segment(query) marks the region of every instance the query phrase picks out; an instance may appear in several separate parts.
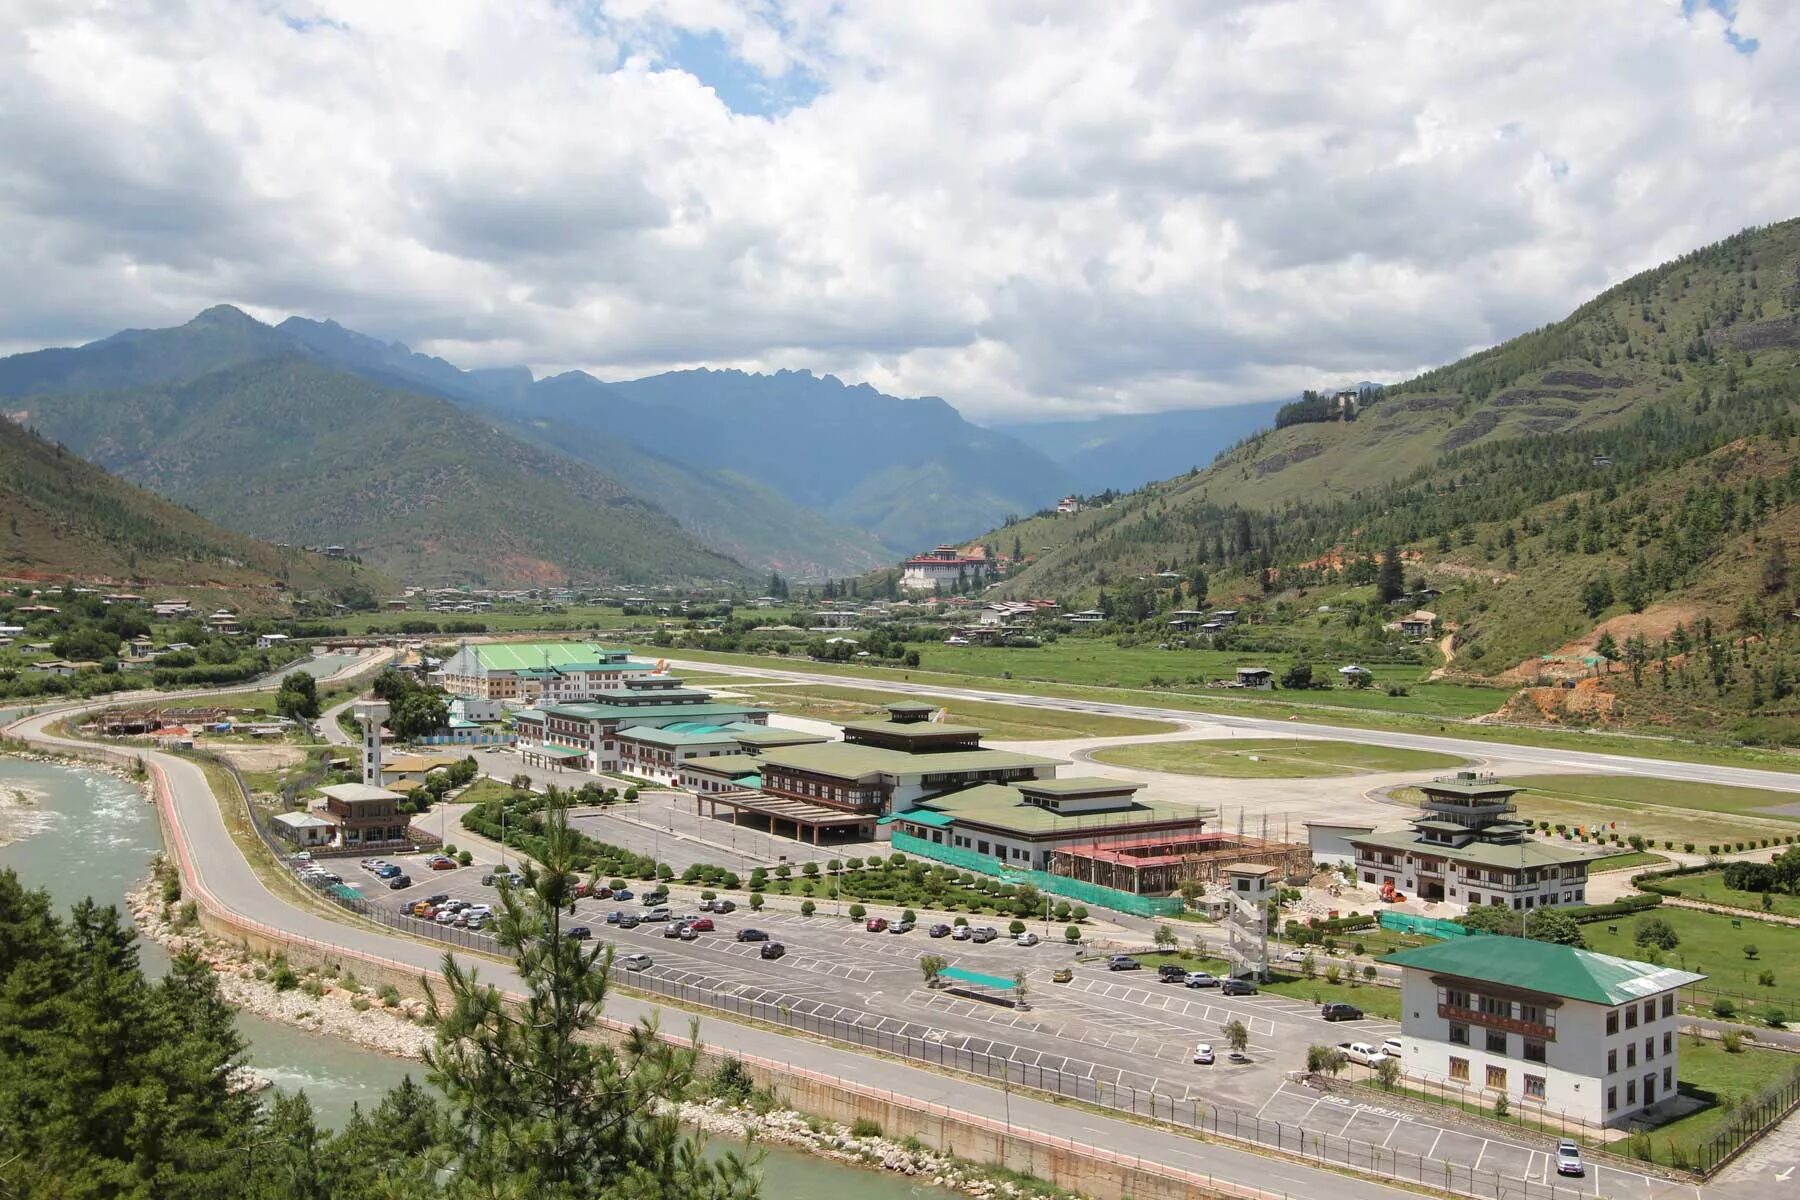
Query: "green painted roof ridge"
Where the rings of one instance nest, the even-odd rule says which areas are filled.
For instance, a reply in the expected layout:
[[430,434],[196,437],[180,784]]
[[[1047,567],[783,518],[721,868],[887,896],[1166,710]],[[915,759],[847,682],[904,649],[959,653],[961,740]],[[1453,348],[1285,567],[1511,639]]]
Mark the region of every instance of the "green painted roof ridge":
[[1625,1003],[1702,980],[1706,976],[1674,968],[1616,957],[1587,949],[1500,935],[1472,938],[1457,938],[1384,956],[1381,962],[1605,1005]]

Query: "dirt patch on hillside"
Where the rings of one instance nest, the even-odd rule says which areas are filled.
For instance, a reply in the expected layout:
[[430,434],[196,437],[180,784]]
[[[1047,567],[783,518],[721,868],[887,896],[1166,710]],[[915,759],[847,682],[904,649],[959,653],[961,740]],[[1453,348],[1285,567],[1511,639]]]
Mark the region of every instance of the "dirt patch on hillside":
[[1601,623],[1581,637],[1565,643],[1550,653],[1551,662],[1535,656],[1527,658],[1497,676],[1498,682],[1518,686],[1528,685],[1542,678],[1579,678],[1587,675],[1590,669],[1581,659],[1594,654],[1601,636],[1609,633],[1621,648],[1630,637],[1641,636],[1646,642],[1655,643],[1669,636],[1678,623],[1692,627],[1702,614],[1694,605],[1666,603],[1653,606],[1640,613],[1620,615]]
[[1565,386],[1588,389],[1616,389],[1628,386],[1632,381],[1622,376],[1600,376],[1587,372],[1559,370],[1547,372],[1542,378],[1543,383],[1550,386]]
[[1255,464],[1255,470],[1260,477],[1278,472],[1290,466],[1317,456],[1323,452],[1323,446],[1317,443],[1305,443],[1268,456]]
[[1492,409],[1485,409],[1476,413],[1466,421],[1454,428],[1440,443],[1441,451],[1449,452],[1472,443],[1495,429],[1501,422],[1503,414]]
[[252,771],[264,771],[283,770],[300,764],[306,760],[306,750],[298,746],[276,745],[245,745],[197,739],[196,745],[217,753],[226,758],[241,770]]
[[1618,697],[1608,689],[1604,678],[1590,677],[1575,682],[1573,687],[1528,687],[1520,689],[1497,713],[1476,720],[1490,721],[1593,725],[1616,723],[1623,715],[1623,707]]

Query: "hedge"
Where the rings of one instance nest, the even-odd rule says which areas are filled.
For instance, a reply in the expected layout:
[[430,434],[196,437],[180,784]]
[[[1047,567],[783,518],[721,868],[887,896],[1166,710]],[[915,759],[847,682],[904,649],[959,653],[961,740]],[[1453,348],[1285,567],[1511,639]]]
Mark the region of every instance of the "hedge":
[[1591,923],[1634,914],[1659,906],[1664,901],[1662,893],[1628,897],[1605,904],[1560,910],[1577,923]]

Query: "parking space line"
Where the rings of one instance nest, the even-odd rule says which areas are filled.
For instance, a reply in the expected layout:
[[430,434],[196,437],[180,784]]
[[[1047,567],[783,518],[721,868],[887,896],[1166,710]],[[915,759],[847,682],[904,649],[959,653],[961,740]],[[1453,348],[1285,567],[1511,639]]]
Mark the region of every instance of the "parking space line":
[[1445,1130],[1441,1128],[1438,1128],[1431,1147],[1424,1157],[1435,1161],[1435,1152]]

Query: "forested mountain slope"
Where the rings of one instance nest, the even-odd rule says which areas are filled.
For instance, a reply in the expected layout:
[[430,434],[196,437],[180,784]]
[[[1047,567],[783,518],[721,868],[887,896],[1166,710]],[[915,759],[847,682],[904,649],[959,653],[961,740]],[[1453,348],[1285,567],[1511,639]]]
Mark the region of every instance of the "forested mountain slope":
[[[1431,606],[1454,632],[1455,669],[1519,677],[1538,656],[1641,637],[1646,663],[1675,628],[1754,631],[1758,646],[1781,640],[1768,627],[1795,604],[1785,560],[1799,549],[1796,406],[1800,401],[1800,220],[1743,233],[1623,282],[1555,324],[1374,395],[1353,421],[1305,419],[1321,414],[1291,405],[1283,427],[1248,440],[1205,470],[1162,482],[1076,517],[1036,518],[986,535],[1005,551],[1017,542],[1032,561],[1002,589],[1010,595],[1059,595],[1084,604],[1164,568],[1207,576],[1212,601],[1300,602],[1316,589],[1374,581],[1374,558],[1389,544],[1400,548],[1408,584],[1421,580],[1444,593]],[[1184,593],[1164,595],[1163,604],[1194,602]]]
[[275,541],[349,545],[367,560],[408,581],[543,584],[575,579],[633,582],[693,579],[750,579],[745,567],[696,543],[669,517],[579,461],[502,435],[441,397],[377,384],[294,353],[211,370],[185,382],[116,390],[27,395],[10,401],[33,425],[99,464],[242,531]]
[[354,589],[383,592],[392,585],[368,567],[290,548],[279,548],[217,526],[193,512],[129,484],[13,422],[0,420],[0,577],[46,581],[112,582],[124,587],[223,588],[342,594]]

